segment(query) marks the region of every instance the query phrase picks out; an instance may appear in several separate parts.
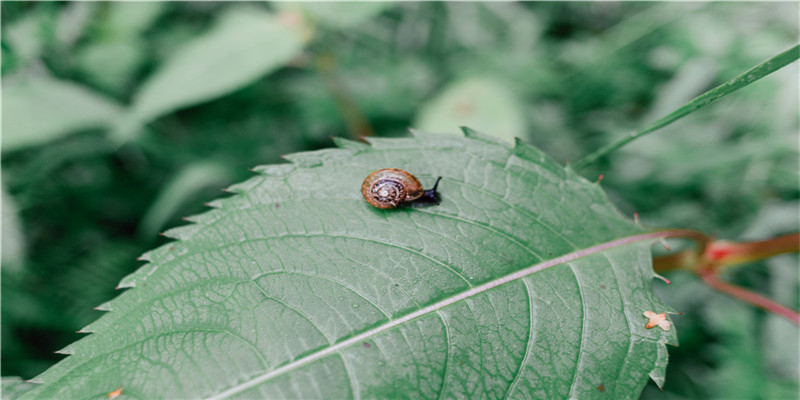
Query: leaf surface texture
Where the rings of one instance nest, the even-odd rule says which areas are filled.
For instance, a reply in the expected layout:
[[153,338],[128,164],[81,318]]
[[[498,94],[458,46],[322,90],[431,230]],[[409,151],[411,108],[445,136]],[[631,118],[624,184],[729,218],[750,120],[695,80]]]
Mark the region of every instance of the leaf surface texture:
[[[468,131],[466,137],[421,134],[401,139],[370,139],[370,145],[338,139],[339,148],[289,155],[290,164],[262,166],[254,177],[228,189],[235,195],[211,203],[215,210],[190,218],[193,224],[166,232],[177,240],[142,256],[148,263],[119,284],[132,288],[99,308],[111,311],[83,330],[92,334],[61,351],[71,355],[36,379],[43,383],[27,395],[42,398],[86,398],[106,394],[122,386],[124,395],[136,398],[552,398],[637,398],[649,375],[661,383],[666,362],[665,342],[675,343],[674,331],[644,328],[643,311],[669,311],[651,291],[650,241],[643,240],[607,245],[644,232],[614,209],[597,183],[590,183],[527,144],[507,145]],[[441,206],[378,211],[361,198],[360,183],[371,171],[388,167],[402,168],[416,175],[427,188],[441,175]],[[538,272],[512,275],[536,266],[548,266]]]

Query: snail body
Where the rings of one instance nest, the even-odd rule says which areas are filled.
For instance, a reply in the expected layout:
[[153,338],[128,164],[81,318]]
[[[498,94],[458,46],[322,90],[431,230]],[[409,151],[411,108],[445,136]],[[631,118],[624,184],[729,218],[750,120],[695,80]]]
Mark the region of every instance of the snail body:
[[370,205],[382,209],[390,209],[395,208],[404,203],[409,203],[415,201],[434,202],[438,204],[436,196],[436,189],[439,179],[433,189],[429,190],[424,190],[418,179],[406,171],[393,168],[386,168],[374,172],[369,175],[362,184],[362,195]]

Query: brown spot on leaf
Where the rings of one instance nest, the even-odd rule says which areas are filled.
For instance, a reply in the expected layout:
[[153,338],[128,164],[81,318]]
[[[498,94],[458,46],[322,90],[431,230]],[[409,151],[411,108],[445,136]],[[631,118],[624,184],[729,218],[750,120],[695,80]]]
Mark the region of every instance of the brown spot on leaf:
[[649,319],[649,320],[644,328],[650,329],[657,326],[668,332],[671,328],[671,324],[669,320],[667,320],[666,313],[657,314],[652,311],[646,311],[642,314]]
[[119,387],[119,388],[113,391],[108,393],[107,398],[109,399],[113,399],[120,396],[122,393],[122,387]]

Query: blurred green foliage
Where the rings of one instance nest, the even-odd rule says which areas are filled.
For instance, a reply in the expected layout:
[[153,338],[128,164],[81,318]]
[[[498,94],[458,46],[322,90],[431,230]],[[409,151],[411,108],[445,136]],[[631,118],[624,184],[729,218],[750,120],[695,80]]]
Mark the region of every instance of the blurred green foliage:
[[[2,375],[31,378],[61,357],[52,352],[81,337],[75,332],[100,315],[91,309],[112,298],[117,281],[137,268],[136,256],[164,241],[153,233],[182,223],[180,217],[203,211],[202,203],[218,197],[220,187],[247,178],[254,165],[279,162],[282,154],[331,146],[330,136],[400,136],[411,126],[447,133],[464,124],[508,140],[518,135],[565,163],[674,110],[692,98],[793,45],[798,35],[798,3],[414,3],[317,4],[313,3],[118,2],[2,2],[3,174]],[[798,66],[793,64],[713,105],[635,142],[582,171],[589,180],[604,174],[603,186],[624,214],[637,212],[645,225],[698,229],[727,239],[762,239],[798,229]],[[798,328],[709,289],[690,274],[674,273],[672,285],[653,284],[667,303],[687,314],[675,319],[682,345],[672,350],[665,392],[649,385],[644,398],[796,398],[798,394]],[[729,271],[725,278],[798,309],[798,258],[792,254]]]

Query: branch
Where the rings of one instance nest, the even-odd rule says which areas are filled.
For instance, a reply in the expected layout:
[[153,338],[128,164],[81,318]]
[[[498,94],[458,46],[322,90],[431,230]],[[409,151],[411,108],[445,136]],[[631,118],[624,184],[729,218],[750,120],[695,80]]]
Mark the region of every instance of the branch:
[[699,272],[700,277],[712,288],[765,310],[781,316],[800,326],[800,314],[772,300],[743,288],[721,281],[714,270],[710,269],[705,269]]
[[374,136],[374,131],[367,119],[363,114],[357,104],[352,95],[337,72],[335,59],[331,53],[327,52],[316,57],[315,64],[322,77],[325,84],[332,96],[352,138],[357,139],[368,136]]
[[780,254],[800,251],[800,232],[765,240],[754,242],[731,242],[722,240],[711,243],[705,251],[703,257],[708,261],[713,263],[715,267],[736,265],[767,258]]

